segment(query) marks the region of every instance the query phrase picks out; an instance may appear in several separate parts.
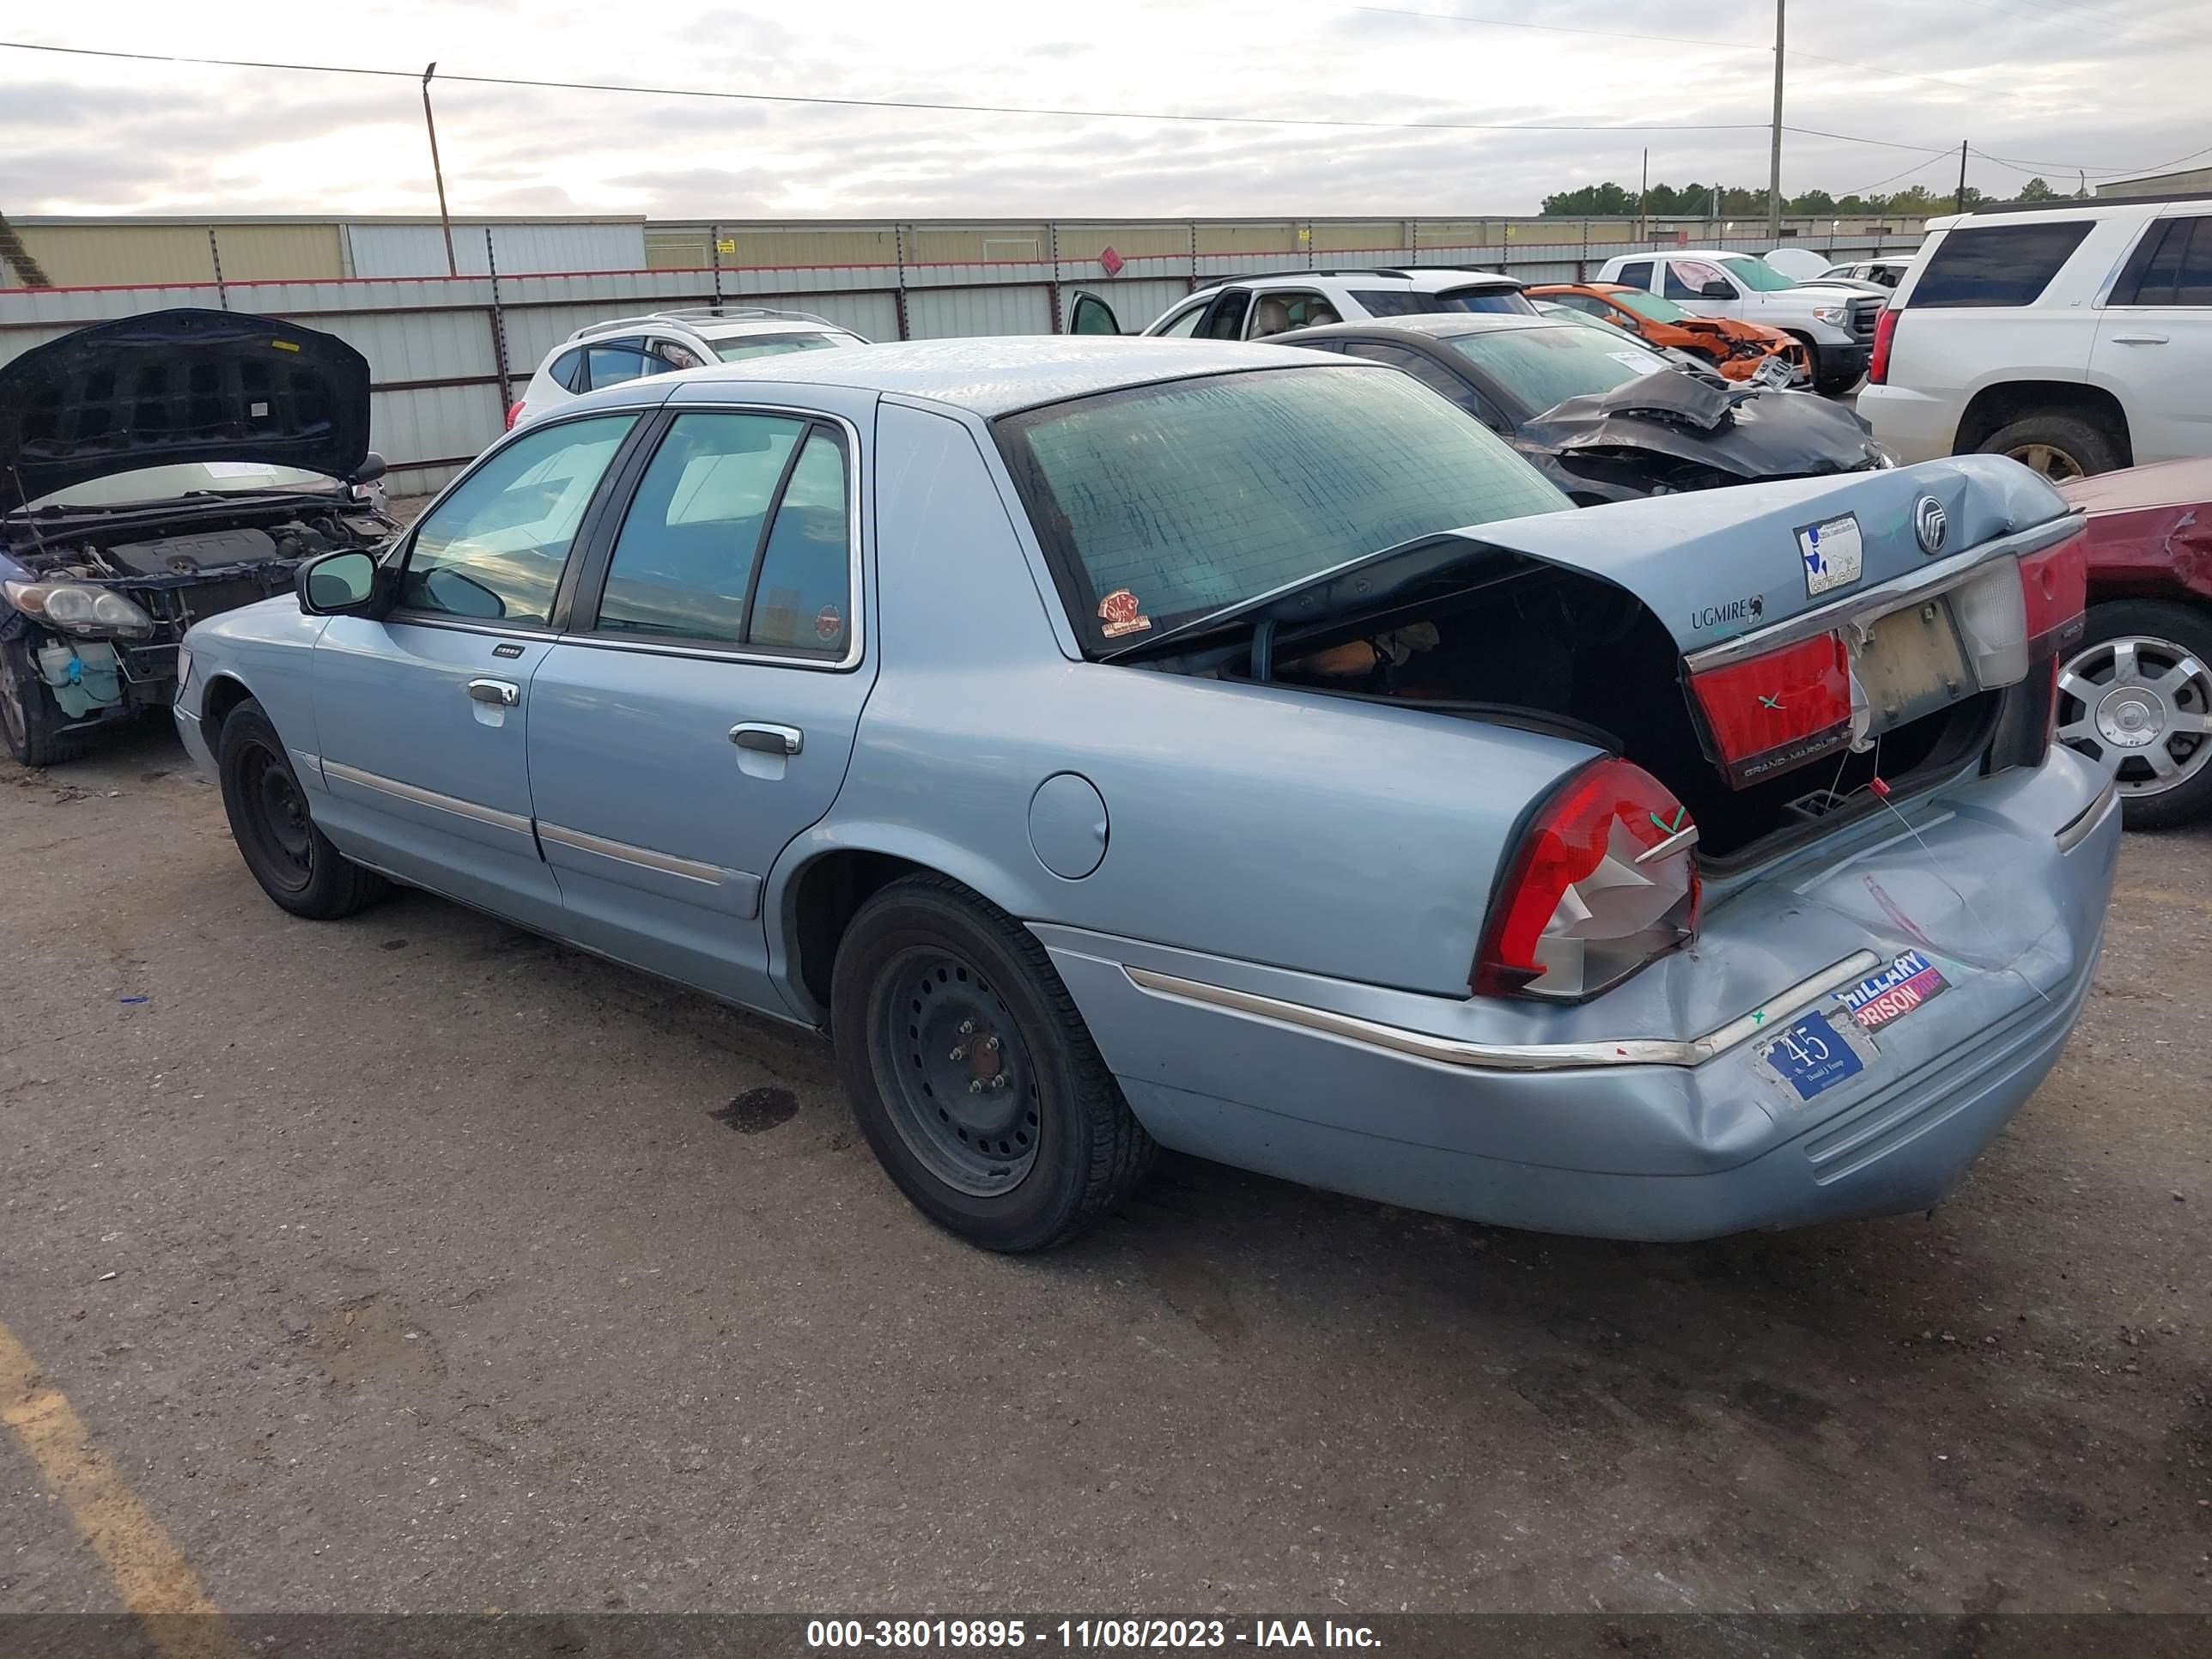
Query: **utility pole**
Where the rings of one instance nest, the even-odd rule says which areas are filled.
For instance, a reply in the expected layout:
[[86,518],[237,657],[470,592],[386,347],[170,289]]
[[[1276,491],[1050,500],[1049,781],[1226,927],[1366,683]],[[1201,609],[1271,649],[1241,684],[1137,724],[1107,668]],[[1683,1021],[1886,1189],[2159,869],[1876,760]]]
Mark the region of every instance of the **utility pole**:
[[1770,240],[1779,241],[1782,211],[1782,172],[1783,112],[1784,74],[1784,29],[1785,0],[1776,0],[1772,121],[1768,214],[1768,234]]
[[427,65],[422,78],[422,99],[440,208],[440,215],[450,275],[457,277],[459,273],[434,126],[430,87],[437,64],[434,60]]
[[1955,210],[1962,214],[1966,210],[1966,198],[1968,148],[1967,141],[1962,141],[1960,150],[1960,159],[1959,185],[1955,202]]
[[1648,240],[1648,216],[1646,210],[1648,194],[1649,149],[1646,146],[1643,151],[1642,170],[1638,200],[1638,240],[1639,243]]

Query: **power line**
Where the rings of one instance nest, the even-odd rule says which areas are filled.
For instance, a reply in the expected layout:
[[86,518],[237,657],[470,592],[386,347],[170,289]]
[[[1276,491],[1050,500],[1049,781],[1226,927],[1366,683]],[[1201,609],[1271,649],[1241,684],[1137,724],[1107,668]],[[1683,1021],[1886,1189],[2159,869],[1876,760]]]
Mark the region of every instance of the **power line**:
[[[918,100],[878,100],[450,73],[441,70],[438,82],[507,88],[674,97],[813,106],[1198,124],[1395,131],[1576,132],[1700,131],[1766,131],[1768,122],[1717,124],[1653,123],[1485,123],[1427,121],[1391,122],[1337,118],[1201,113],[978,104]],[[420,70],[129,52],[0,40],[0,48],[119,61],[419,81]]]
[[1932,153],[1928,159],[1915,162],[1899,173],[1888,176],[1870,185],[1844,192],[1846,198],[1852,196],[1864,198],[1873,191],[1903,179],[1926,172],[1939,159],[1948,163],[1952,152],[1948,149]]
[[2077,162],[2033,162],[1995,155],[1978,150],[1972,151],[1975,155],[2015,171],[2025,173],[2074,171],[2079,173],[2095,173],[2110,177],[2141,173],[2153,173],[2175,168],[2212,152],[2211,145],[2170,161],[2146,166],[2117,167],[2081,164]]

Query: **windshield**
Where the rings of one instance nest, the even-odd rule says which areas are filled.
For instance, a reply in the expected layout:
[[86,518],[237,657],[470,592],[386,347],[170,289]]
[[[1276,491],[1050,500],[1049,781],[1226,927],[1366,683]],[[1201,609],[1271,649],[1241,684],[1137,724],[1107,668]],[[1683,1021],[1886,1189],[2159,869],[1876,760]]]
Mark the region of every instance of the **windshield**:
[[1487,374],[1509,403],[1517,404],[1523,416],[1541,412],[1570,398],[1603,392],[1668,366],[1662,358],[1620,335],[1608,336],[1590,329],[1540,327],[1498,331],[1457,337],[1447,343]]
[[1498,438],[1407,375],[1352,366],[1251,371],[1137,386],[1006,416],[994,424],[999,442],[1039,539],[1055,565],[1080,634],[1092,648],[1116,649],[1403,543],[1452,528],[1565,508],[1566,499]]
[[173,501],[191,495],[242,494],[265,491],[329,491],[340,488],[336,480],[314,472],[295,468],[246,462],[175,463],[138,469],[89,481],[52,493],[30,504],[33,508],[105,507]]
[[1350,295],[1375,319],[1461,312],[1486,313],[1534,314],[1534,307],[1519,289],[1483,285],[1431,293],[1352,290]]
[[1624,308],[1650,319],[1668,324],[1679,324],[1692,319],[1692,315],[1673,301],[1646,291],[1624,289],[1607,291],[1606,298]]
[[1747,288],[1759,291],[1778,291],[1799,286],[1798,283],[1761,259],[1744,255],[1721,256],[1717,260]]
[[822,333],[793,333],[772,335],[750,335],[723,341],[711,343],[720,362],[732,362],[797,351],[835,347],[842,343],[842,337]]

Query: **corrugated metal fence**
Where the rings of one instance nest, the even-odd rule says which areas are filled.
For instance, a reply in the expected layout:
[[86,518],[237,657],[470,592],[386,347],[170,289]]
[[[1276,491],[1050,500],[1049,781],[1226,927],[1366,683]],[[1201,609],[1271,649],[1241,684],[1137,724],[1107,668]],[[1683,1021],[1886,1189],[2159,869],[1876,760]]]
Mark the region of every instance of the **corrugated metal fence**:
[[[1094,259],[760,267],[509,274],[498,270],[488,233],[477,252],[484,275],[0,290],[0,362],[88,323],[182,306],[239,310],[295,319],[347,340],[368,359],[374,380],[372,442],[391,464],[394,495],[434,490],[503,429],[504,412],[548,352],[578,327],[615,316],[679,307],[728,303],[781,306],[816,313],[877,340],[1054,333],[1064,325],[1067,301],[1079,290],[1107,298],[1126,330],[1139,330],[1201,283],[1232,276],[1321,267],[1408,264],[1502,270],[1528,283],[1579,280],[1613,256],[1674,243],[1580,242],[1361,250],[1130,257],[1109,279]],[[1918,237],[1796,242],[1840,258],[1909,250]],[[1722,245],[1760,252],[1764,244],[1739,240]]]

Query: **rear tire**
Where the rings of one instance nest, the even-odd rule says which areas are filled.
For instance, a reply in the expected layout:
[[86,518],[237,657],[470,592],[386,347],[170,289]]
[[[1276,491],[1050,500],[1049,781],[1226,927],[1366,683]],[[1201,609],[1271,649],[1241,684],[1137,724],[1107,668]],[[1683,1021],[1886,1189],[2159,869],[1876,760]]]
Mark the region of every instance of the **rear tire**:
[[27,641],[18,641],[0,647],[0,734],[10,756],[23,766],[41,768],[76,758],[83,750],[82,735],[59,730],[64,721],[36,666]]
[[2129,599],[2102,603],[2088,609],[2083,643],[2063,668],[2059,696],[2060,739],[2103,765],[2119,783],[2124,826],[2131,830],[2173,828],[2212,812],[2212,731],[2196,729],[2212,720],[2212,615],[2196,606],[2172,602]]
[[217,770],[232,833],[249,871],[272,901],[295,915],[323,921],[348,916],[387,894],[390,886],[383,878],[348,860],[312,821],[307,800],[281,738],[258,702],[248,698],[232,709],[220,728]]
[[1043,948],[1018,922],[950,878],[917,874],[889,884],[861,905],[841,942],[832,973],[832,1029],[841,1073],[860,1127],[892,1181],[929,1219],[977,1245],[1006,1253],[1043,1249],[1073,1239],[1124,1200],[1149,1172],[1156,1146],[1131,1112]]
[[1978,447],[1978,453],[2002,454],[2014,458],[2055,483],[2118,469],[2124,464],[2120,445],[2112,433],[2095,421],[2076,414],[2040,413],[2009,423],[1991,433]]

